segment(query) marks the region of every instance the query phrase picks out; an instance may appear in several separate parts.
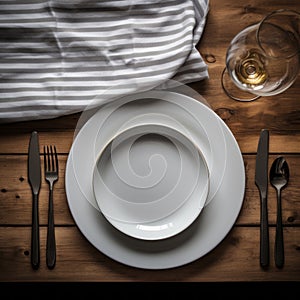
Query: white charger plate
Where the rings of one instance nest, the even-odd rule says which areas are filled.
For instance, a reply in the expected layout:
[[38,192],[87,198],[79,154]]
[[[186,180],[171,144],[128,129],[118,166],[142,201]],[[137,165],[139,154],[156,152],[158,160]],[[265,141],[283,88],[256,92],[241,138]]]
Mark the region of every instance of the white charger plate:
[[[179,234],[170,238],[157,241],[147,241],[133,238],[124,234],[112,226],[107,220],[84,195],[76,178],[73,161],[73,146],[71,149],[67,162],[65,180],[67,199],[70,210],[75,222],[82,233],[94,247],[109,257],[121,263],[134,267],[148,269],[164,269],[176,267],[184,265],[202,257],[215,248],[226,236],[236,221],[243,203],[245,188],[245,172],[243,160],[239,147],[235,139],[227,125],[216,115],[219,120],[226,142],[227,152],[223,179],[211,200],[204,208],[199,217],[185,230]],[[213,143],[218,136],[212,136]],[[82,154],[83,156],[90,150],[86,150]],[[200,102],[196,105],[203,106]]]
[[[206,203],[207,205],[214,196],[220,186],[224,173],[226,161],[226,145],[219,118],[210,108],[191,97],[173,92],[153,90],[148,92],[139,93],[121,98],[101,107],[84,125],[76,136],[72,146],[75,175],[81,190],[91,204],[98,209],[93,193],[92,179],[93,175],[93,170],[99,151],[112,136],[130,124],[136,124],[146,117],[153,118],[152,123],[164,116],[174,120],[179,123],[178,129],[188,133],[201,150],[206,160],[210,174],[210,188]],[[85,153],[85,159],[82,159],[82,153]],[[89,147],[89,151],[85,151],[87,147]],[[156,116],[159,111],[160,117]]]
[[100,152],[94,171],[93,182],[95,197],[100,210],[112,225],[121,231],[133,237],[148,240],[156,240],[170,237],[180,232],[186,228],[197,218],[204,206],[209,190],[209,171],[200,149],[186,135],[174,128],[163,124],[150,124],[146,123],[129,127],[114,136]]

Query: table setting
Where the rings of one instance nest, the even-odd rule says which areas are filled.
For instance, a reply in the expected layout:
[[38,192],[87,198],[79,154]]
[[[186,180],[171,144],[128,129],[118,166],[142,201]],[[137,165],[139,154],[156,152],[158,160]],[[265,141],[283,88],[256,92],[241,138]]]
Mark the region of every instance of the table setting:
[[[292,1],[284,5],[272,0],[262,3],[255,1],[248,5],[228,0],[150,1],[77,1],[34,1],[30,7],[21,1],[0,3],[0,76],[0,164],[1,168],[0,217],[0,283],[107,282],[135,282],[260,283],[300,283],[299,187],[300,104],[298,100],[300,56],[300,6]],[[232,26],[223,26],[227,18],[232,19]]]

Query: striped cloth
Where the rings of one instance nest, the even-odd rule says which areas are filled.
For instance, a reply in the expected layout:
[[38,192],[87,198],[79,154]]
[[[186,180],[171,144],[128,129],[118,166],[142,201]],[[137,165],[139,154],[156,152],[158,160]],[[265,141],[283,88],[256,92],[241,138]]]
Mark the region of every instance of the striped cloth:
[[0,123],[28,120],[52,118],[82,111],[90,104],[96,102],[102,104],[123,95],[150,89],[170,79],[183,83],[201,80],[208,77],[207,66],[195,46],[199,41],[204,28],[209,5],[208,0],[93,0],[0,0]]

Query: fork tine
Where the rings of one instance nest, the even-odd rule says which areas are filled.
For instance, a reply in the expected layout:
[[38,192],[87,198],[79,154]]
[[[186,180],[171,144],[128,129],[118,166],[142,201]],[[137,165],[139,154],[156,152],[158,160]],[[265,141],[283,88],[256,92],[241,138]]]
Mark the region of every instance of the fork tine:
[[50,148],[51,150],[52,166],[52,171],[58,172],[58,159],[57,155],[56,148],[55,146],[51,146]]
[[54,157],[53,148],[51,144],[50,148],[51,156],[51,169],[52,167],[51,171],[55,171],[54,161]]
[[48,146],[46,146],[45,156],[46,160],[45,161],[46,165],[44,166],[46,166],[45,170],[48,171],[49,161],[48,150]]
[[43,151],[44,149],[43,153],[44,151],[44,169],[46,172],[47,168],[47,163],[46,152],[46,148],[45,145]]
[[50,156],[49,146],[47,146],[47,171],[51,171]]
[[56,146],[54,146],[50,145],[50,148],[47,144],[47,146],[44,146],[44,165],[45,171],[50,172],[57,172],[58,174],[58,159],[57,155]]
[[57,155],[56,146],[54,146],[55,157],[56,165],[56,170],[58,176],[58,159]]

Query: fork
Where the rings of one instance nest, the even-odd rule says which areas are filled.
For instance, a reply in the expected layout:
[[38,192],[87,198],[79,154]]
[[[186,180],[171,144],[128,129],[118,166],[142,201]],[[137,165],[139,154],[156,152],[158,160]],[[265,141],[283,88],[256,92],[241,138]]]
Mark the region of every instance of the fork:
[[48,269],[53,269],[55,265],[56,261],[56,244],[55,237],[54,222],[53,199],[53,188],[54,184],[58,179],[58,161],[57,154],[55,146],[49,145],[51,146],[44,146],[44,163],[45,179],[49,185],[49,195],[48,218],[47,238],[46,251],[46,261]]

